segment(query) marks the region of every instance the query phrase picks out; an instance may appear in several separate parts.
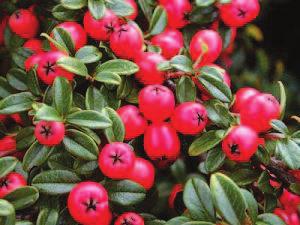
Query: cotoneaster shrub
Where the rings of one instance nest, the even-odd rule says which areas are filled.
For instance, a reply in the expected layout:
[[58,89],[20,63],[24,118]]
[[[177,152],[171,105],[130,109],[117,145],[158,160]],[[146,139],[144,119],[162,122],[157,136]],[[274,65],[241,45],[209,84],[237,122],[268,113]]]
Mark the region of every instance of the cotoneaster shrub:
[[71,225],[75,224],[92,225],[182,225],[284,225],[300,225],[298,207],[300,203],[300,132],[285,126],[286,93],[282,82],[278,82],[278,91],[274,94],[250,87],[237,88],[228,71],[231,65],[230,57],[234,52],[235,40],[244,26],[254,20],[260,13],[260,4],[258,0],[137,0],[111,0],[11,1],[5,0],[0,2],[1,10],[0,39],[2,63],[0,85],[0,225]]

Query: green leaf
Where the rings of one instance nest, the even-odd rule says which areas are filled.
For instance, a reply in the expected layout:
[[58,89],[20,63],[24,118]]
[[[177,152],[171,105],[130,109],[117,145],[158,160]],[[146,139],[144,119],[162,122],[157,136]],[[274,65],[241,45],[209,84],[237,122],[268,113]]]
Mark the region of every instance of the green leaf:
[[165,28],[167,24],[167,14],[165,8],[161,6],[157,6],[154,11],[150,22],[149,33],[152,35],[156,35],[164,31]]
[[105,187],[109,187],[106,189],[108,190],[109,198],[111,202],[117,205],[124,206],[130,206],[135,205],[143,201],[146,196],[146,190],[140,185],[136,183],[129,180],[123,180],[119,181],[110,181],[106,183],[105,182]]
[[201,74],[198,78],[199,81],[203,86],[211,95],[217,99],[218,99],[223,102],[227,102],[228,103],[232,101],[232,94],[230,88],[224,82],[221,75],[220,74],[221,72],[214,68],[212,67],[206,66],[201,68],[200,72]]
[[16,221],[16,224],[14,225],[33,225],[33,223],[29,221]]
[[284,140],[277,141],[276,146],[276,150],[275,152],[277,157],[281,158],[286,164],[290,169],[299,169],[300,167],[300,147],[295,142],[291,140],[287,140],[283,139]]
[[20,92],[22,93],[14,94],[13,94],[5,98],[0,101],[0,114],[11,114],[26,111],[30,109],[33,102],[34,98],[32,94],[28,92]]
[[40,192],[45,194],[54,195],[65,194],[69,192],[75,185],[81,181],[79,177],[74,173],[66,170],[49,170],[51,171],[46,171],[42,172],[33,178],[32,185],[39,189]]
[[254,197],[250,192],[244,189],[241,189],[241,191],[245,200],[247,209],[247,211],[253,223],[254,224],[257,218],[258,212],[258,205],[255,198]]
[[23,70],[15,68],[13,68],[9,70],[6,77],[9,84],[16,89],[20,91],[24,91],[28,89],[26,82],[26,77],[27,75]]
[[112,126],[112,121],[103,113],[91,110],[81,110],[83,111],[78,111],[67,116],[67,122],[72,124],[89,128],[94,129],[104,129]]
[[211,5],[217,0],[196,0],[196,6],[201,7],[206,7]]
[[85,104],[87,109],[90,110],[94,110],[99,112],[103,111],[102,110],[107,104],[104,97],[100,91],[100,90],[93,86],[90,86],[87,90],[85,100]]
[[175,217],[171,219],[168,221],[167,221],[166,225],[182,225],[186,223],[191,221],[191,219],[187,217],[183,216],[177,216],[179,217]]
[[247,168],[241,168],[241,169],[234,171],[229,176],[237,185],[242,186],[248,185],[254,182],[255,181],[257,181],[260,175],[260,173],[259,171]]
[[120,85],[121,81],[122,81],[120,76],[118,74],[109,72],[99,72],[95,75],[94,79],[100,82],[102,82],[106,84],[119,85]]
[[208,173],[211,173],[216,171],[224,164],[225,160],[226,157],[221,148],[214,148],[208,152],[207,157],[205,161],[205,167]]
[[243,225],[245,218],[246,204],[242,193],[238,186],[229,178],[223,174],[220,173],[216,173],[211,176],[210,184],[213,201],[216,208],[217,208],[218,212],[226,221],[232,225]]
[[270,181],[271,178],[268,172],[267,171],[263,171],[258,180],[257,185],[260,191],[264,193],[268,193],[270,194],[274,193],[274,188],[271,186]]
[[171,66],[176,69],[187,73],[192,73],[193,71],[193,64],[191,60],[186,56],[184,55],[176,55],[178,56],[174,56],[170,61]]
[[94,173],[96,169],[98,172],[98,161],[79,161],[79,160],[75,162],[74,167],[75,172],[81,175],[90,175]]
[[28,207],[33,205],[38,199],[39,198],[39,194],[38,190],[34,187],[28,186],[24,186],[26,187],[22,187],[18,188],[12,192],[5,196],[5,199],[11,203],[17,211]]
[[35,143],[31,145],[31,146],[26,153],[23,160],[23,167],[25,171],[30,171],[33,167],[37,166],[41,166],[48,158],[52,152],[53,152],[54,148],[48,147],[40,144],[36,141]]
[[82,61],[76,58],[71,57],[67,56],[63,57],[62,57],[57,61],[57,65],[58,65],[63,68],[70,72],[74,73],[78,75],[86,77],[87,76],[89,76],[88,73],[87,67],[85,65]]
[[170,166],[170,169],[174,178],[175,178],[178,183],[185,183],[187,175],[187,171],[186,166],[183,160],[179,158]]
[[112,122],[111,126],[105,129],[104,132],[105,135],[107,139],[110,143],[113,142],[123,142],[125,135],[125,128],[123,123],[117,112],[111,108],[106,107],[105,110],[105,112],[107,116]]
[[53,35],[54,39],[62,46],[66,49],[68,53],[73,54],[74,54],[75,50],[75,45],[70,33],[66,29],[59,27],[57,27],[52,30]]
[[62,77],[56,77],[53,86],[53,92],[54,94],[53,99],[56,110],[58,111],[60,115],[64,116],[67,115],[70,110],[72,106],[73,100],[73,95],[71,86],[69,82],[66,78]]
[[185,204],[188,209],[191,216],[194,220],[210,221],[213,222],[216,220],[215,216],[215,212],[211,196],[210,190],[208,186],[205,182],[198,178],[193,178],[189,180],[188,180],[184,188],[183,196],[183,200]]
[[96,160],[98,157],[99,152],[98,147],[95,143],[93,139],[84,133],[73,129],[67,131],[67,135],[64,139],[63,142],[67,151],[73,155],[80,158],[84,160]]
[[282,121],[278,120],[272,120],[271,122],[271,126],[274,127],[272,128],[278,131],[283,134],[287,134],[285,135],[289,134],[289,132],[288,128]]
[[86,0],[61,0],[61,3],[65,8],[74,10],[79,9],[80,9],[86,6]]
[[16,166],[18,161],[17,158],[9,156],[5,157],[0,158],[0,178],[4,177],[15,169]]
[[154,9],[155,3],[156,3],[155,0],[138,0],[139,5],[148,21],[150,21],[152,16],[152,13]]
[[59,214],[58,210],[53,208],[45,208],[41,210],[38,216],[36,225],[56,225],[58,220]]
[[184,76],[182,77],[181,77],[177,85],[176,86],[176,94],[177,98],[180,103],[187,102],[191,101],[191,102],[195,101],[196,97],[196,88],[194,83],[191,79],[190,77]]
[[27,86],[30,92],[35,95],[38,96],[40,96],[42,92],[40,86],[37,76],[36,70],[35,69],[31,69],[27,74],[26,78]]
[[283,119],[285,114],[286,106],[286,102],[287,100],[285,88],[282,82],[280,81],[278,81],[278,83],[280,90],[280,102],[281,114],[280,119]]
[[277,216],[273,214],[269,213],[264,213],[266,214],[262,214],[258,216],[258,220],[259,222],[263,222],[267,225],[285,225],[285,223]]
[[[84,63],[87,64],[97,62],[101,59],[102,55],[102,54],[97,47],[91,45],[87,45],[79,49],[76,53],[75,57],[79,59]],[[91,0],[94,1],[98,1],[96,0]],[[103,0],[99,0],[101,1]]]
[[94,18],[94,19],[98,20],[102,18],[104,15],[106,9],[105,5],[104,0],[88,0],[88,7],[90,12]]
[[34,127],[26,127],[22,129],[17,133],[16,140],[17,146],[17,150],[21,150],[26,149],[35,141],[34,131]]
[[27,58],[32,55],[32,51],[28,49],[23,47],[20,47],[16,49],[12,54],[12,59],[13,61],[19,68],[24,69],[25,67],[24,68],[24,63]]
[[63,5],[59,4],[52,8],[52,14],[54,17],[55,18],[61,21],[77,21],[79,18],[78,12],[79,11],[75,10],[66,9]]
[[113,11],[116,15],[121,16],[126,16],[130,15],[134,12],[132,6],[127,2],[123,0],[110,0],[106,2],[106,6]]
[[36,107],[39,107],[36,112],[35,115],[35,120],[41,121],[39,120],[52,121],[58,121],[62,122],[63,120],[63,119],[56,110],[56,109],[52,107],[45,104],[41,104]]
[[13,215],[15,213],[15,209],[14,209],[13,205],[6,200],[4,199],[0,199],[0,217],[6,217],[10,215]]
[[114,73],[120,75],[130,75],[135,73],[138,72],[139,68],[136,64],[128,60],[120,59],[112,59],[114,60],[110,60],[100,65],[96,68],[96,73]]
[[47,162],[49,167],[53,170],[72,170],[74,161],[74,159],[68,152],[64,151],[65,152],[61,152],[54,154],[53,154],[48,158]]
[[9,84],[5,78],[0,76],[0,97],[3,98],[4,98],[14,93],[15,92],[14,90]]
[[192,156],[196,156],[200,155],[205,152],[213,148],[218,144],[219,144],[224,137],[225,133],[225,131],[223,130],[212,130],[202,134],[200,137],[195,140],[194,141],[189,148],[189,155]]

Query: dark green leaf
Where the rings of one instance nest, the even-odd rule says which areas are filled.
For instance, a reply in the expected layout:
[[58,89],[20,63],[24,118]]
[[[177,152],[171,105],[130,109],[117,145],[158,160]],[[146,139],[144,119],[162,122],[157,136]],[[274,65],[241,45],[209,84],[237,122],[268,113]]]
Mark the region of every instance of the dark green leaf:
[[274,127],[272,128],[278,131],[283,134],[289,134],[289,131],[287,127],[282,121],[278,120],[272,120],[271,122],[271,126]]
[[14,89],[9,85],[7,81],[4,77],[0,77],[0,97],[3,98],[4,98],[14,93]]
[[214,204],[217,209],[219,213],[226,221],[232,225],[244,225],[246,207],[246,203],[239,187],[229,178],[223,174],[217,173],[211,176],[210,184],[212,196]]
[[273,214],[269,213],[264,213],[266,214],[262,214],[258,216],[258,220],[259,222],[263,222],[267,225],[285,225],[285,223],[277,216]]
[[11,215],[15,213],[15,210],[12,204],[7,201],[3,199],[0,199],[0,217],[5,217]]
[[20,150],[26,149],[33,143],[35,139],[34,132],[34,127],[26,127],[22,129],[18,132],[18,133],[16,137],[17,149]]
[[100,91],[96,87],[92,86],[90,86],[87,90],[85,100],[85,104],[87,109],[90,110],[94,110],[99,112],[103,111],[102,110],[107,104],[104,97]]
[[108,141],[111,142],[123,142],[125,135],[125,128],[123,123],[117,112],[111,108],[106,107],[105,110],[105,112],[107,116],[112,122],[111,126],[105,129],[104,132]]
[[281,158],[287,165],[290,169],[299,169],[300,167],[300,147],[294,141],[290,140],[286,140],[282,139],[284,140],[277,141],[276,148],[276,153],[277,157]]
[[176,160],[175,163],[172,164],[170,168],[172,173],[172,174],[178,183],[185,183],[185,182],[187,175],[186,166],[183,160],[179,158],[179,159]]
[[251,220],[253,223],[254,224],[257,218],[258,212],[258,205],[255,198],[254,197],[250,192],[244,189],[241,189],[241,191],[245,200],[248,214],[250,216]]
[[285,88],[282,82],[279,81],[278,83],[280,90],[280,103],[281,113],[281,117],[279,118],[283,119],[285,114],[287,97],[286,98],[286,93]]
[[12,58],[14,62],[19,68],[24,69],[24,63],[27,58],[32,55],[32,51],[26,48],[21,47],[17,49],[15,49],[17,50],[12,53]]
[[67,56],[63,57],[62,57],[57,61],[57,65],[58,65],[63,68],[70,72],[74,73],[81,76],[89,76],[88,73],[87,67],[85,65],[82,61],[76,58],[71,57]]
[[109,72],[97,72],[95,76],[95,80],[100,81],[98,82],[102,82],[106,84],[119,85],[121,82],[122,81],[120,76],[118,74]]
[[89,175],[96,171],[97,169],[97,173],[99,171],[98,169],[99,165],[98,167],[98,161],[88,161],[90,162],[84,161],[77,161],[74,166],[74,168],[75,172],[81,175]]
[[59,4],[52,9],[52,15],[57,19],[63,21],[77,21],[79,17],[79,12],[76,10],[74,10],[66,9],[63,5]]
[[35,120],[40,121],[40,120],[51,121],[58,121],[62,122],[63,120],[63,119],[56,110],[56,109],[52,107],[45,104],[41,104],[39,105],[35,105],[33,106],[37,106],[38,110],[37,108],[35,115]]
[[211,5],[217,0],[197,0],[195,1],[196,5],[196,6],[201,7],[206,7]]
[[120,75],[130,75],[135,73],[138,72],[139,68],[136,64],[130,61],[122,59],[112,59],[114,60],[110,60],[100,65],[96,68],[96,73],[114,73]]
[[8,157],[4,157],[0,158],[0,178],[3,178],[4,177],[15,169],[16,166],[18,161],[15,157],[7,156]]
[[14,94],[13,94],[5,98],[0,101],[0,114],[12,114],[14,113],[26,111],[30,109],[33,102],[34,98],[32,94],[28,92],[20,92],[22,93]]
[[131,5],[127,2],[123,0],[111,0],[106,2],[106,6],[113,11],[116,15],[121,16],[127,16],[132,14],[133,13],[133,9]]
[[214,148],[208,152],[207,157],[205,163],[205,167],[208,173],[211,173],[217,171],[224,163],[226,157],[222,150],[223,149],[218,148]]
[[23,70],[15,68],[13,68],[9,70],[7,74],[7,80],[10,85],[16,89],[20,91],[24,91],[28,89],[26,82],[26,77],[27,75]]
[[170,60],[170,62],[171,66],[176,69],[184,72],[189,73],[193,72],[193,64],[191,60],[187,57],[183,55],[178,55],[174,57]]
[[139,5],[148,21],[150,21],[152,16],[152,12],[153,12],[156,1],[154,0],[138,0]]
[[[91,45],[87,45],[79,49],[76,53],[75,57],[79,59],[84,63],[87,64],[97,62],[101,59],[102,55],[102,54],[97,47]],[[96,0],[92,0],[94,1]],[[99,0],[101,1],[103,0]]]
[[47,163],[48,161],[48,166],[53,170],[72,170],[74,161],[73,157],[67,152],[63,151],[65,152],[61,152],[54,154],[53,154],[48,158]]
[[101,19],[104,15],[106,9],[105,5],[104,0],[88,0],[88,6],[89,10],[94,18],[97,20]]
[[257,185],[261,192],[262,191],[263,193],[267,193],[271,194],[274,193],[274,189],[270,184],[270,180],[271,178],[268,172],[266,171],[264,171],[260,176],[258,180]]
[[37,76],[37,74],[35,69],[31,69],[27,74],[27,78],[26,80],[29,91],[30,91],[35,95],[40,96],[42,92],[40,86]]
[[181,77],[177,85],[176,86],[176,94],[177,98],[180,103],[191,101],[195,101],[196,97],[196,88],[194,83],[191,79],[190,77],[184,76],[182,77]]
[[70,110],[72,106],[73,99],[73,95],[71,86],[69,82],[66,78],[62,77],[57,77],[54,82],[53,87],[53,91],[54,95],[53,98],[55,107],[59,114],[63,116],[66,116]]
[[155,35],[160,33],[163,32],[167,24],[167,14],[165,9],[161,6],[157,6],[154,11],[150,22],[149,32],[151,35]]
[[57,223],[58,218],[59,214],[58,210],[53,208],[45,208],[41,210],[38,216],[36,225],[56,225]]
[[242,169],[237,170],[232,173],[229,175],[232,180],[238,185],[240,186],[244,186],[252,183],[255,181],[257,181],[260,175],[260,172],[256,170],[246,168],[242,168]]
[[86,0],[61,0],[61,3],[65,8],[74,10],[75,9],[80,9],[86,6]]
[[32,185],[39,189],[40,192],[43,193],[51,195],[55,195],[64,194],[68,193],[76,184],[80,182],[80,178],[74,173],[66,170],[49,170],[51,171],[46,171],[42,172],[35,177],[34,178],[32,182]]
[[187,217],[183,216],[178,216],[180,217],[175,217],[173,218],[168,221],[167,221],[166,225],[182,225],[186,223],[191,221],[191,219]]
[[221,130],[212,130],[202,134],[199,138],[195,139],[194,141],[189,148],[189,155],[192,156],[196,156],[200,155],[205,152],[213,148],[218,144],[219,144],[224,137],[225,133],[225,131]]

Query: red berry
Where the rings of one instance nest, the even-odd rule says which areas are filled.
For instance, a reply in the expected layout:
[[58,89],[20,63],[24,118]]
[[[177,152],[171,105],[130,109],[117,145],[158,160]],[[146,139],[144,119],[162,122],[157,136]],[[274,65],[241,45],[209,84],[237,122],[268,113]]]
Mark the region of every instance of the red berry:
[[173,115],[171,119],[172,124],[175,129],[179,132],[186,135],[195,135],[199,133],[204,130],[208,121],[206,108],[201,104],[193,102],[185,102],[176,107]]
[[39,52],[41,53],[34,54],[27,58],[24,63],[25,70],[28,71],[36,65],[39,65],[39,62],[43,59],[44,53],[45,52]]
[[138,8],[136,3],[135,0],[125,0],[129,5],[130,3],[130,5],[133,9],[133,13],[130,15],[125,17],[131,20],[135,20],[138,14]]
[[110,38],[110,47],[114,54],[119,57],[121,58],[128,59],[133,59],[141,52],[143,48],[143,44],[144,40],[143,35],[140,29],[136,25],[132,23],[127,23],[129,24],[124,24],[117,28]]
[[134,164],[133,170],[132,170],[127,178],[139,184],[145,188],[147,190],[151,189],[152,185],[153,186],[155,178],[155,170],[152,164],[148,161],[142,158],[136,158]]
[[291,174],[296,178],[297,182],[299,182],[300,184],[300,170],[290,170],[289,173]]
[[180,153],[180,141],[178,136],[175,130],[169,123],[164,122],[162,123],[155,123],[149,126],[146,130],[144,137],[144,147],[145,151],[150,159],[153,160],[158,167],[163,168],[169,165],[175,161],[179,157]]
[[191,4],[189,0],[159,0],[159,4],[160,4],[165,8],[167,12],[168,22],[168,26],[174,28],[182,28],[190,22],[186,19],[188,15],[192,10],[192,8]]
[[14,137],[10,136],[6,136],[1,139],[0,140],[0,151],[4,151],[11,152],[16,150],[16,141]]
[[264,132],[268,131],[271,127],[270,123],[271,121],[272,120],[279,119],[280,115],[280,105],[276,98],[270,94],[257,94],[249,99],[246,103],[247,107],[242,108],[240,112],[241,119],[241,123],[245,125],[249,126],[258,132]]
[[184,45],[183,36],[181,32],[175,29],[170,28],[166,28],[165,31],[155,36],[151,39],[151,43],[156,46],[160,47],[162,51],[162,55],[167,59],[170,59],[178,54],[179,54],[180,49],[184,47]]
[[7,119],[7,115],[0,114],[0,122],[3,122]]
[[38,122],[35,128],[35,132],[34,133],[36,138],[40,144],[48,146],[54,146],[60,144],[64,137],[65,133],[65,127],[63,123],[62,122],[50,121],[42,121]]
[[248,107],[247,102],[249,99],[256,95],[260,93],[259,91],[253,88],[247,87],[243,88],[242,88],[237,91],[234,104],[233,107],[233,111],[237,113],[238,113],[244,108]]
[[100,184],[95,182],[81,182],[74,187],[71,191],[68,197],[67,205],[70,213],[74,220],[81,224],[90,225],[98,224],[105,225],[109,225],[111,221],[112,217],[109,207],[108,202],[108,196],[107,192],[104,187]]
[[18,188],[22,187],[27,185],[25,178],[20,174],[19,173],[11,172],[5,177],[4,178],[0,178],[0,199],[4,197],[8,194],[12,192]]
[[176,184],[172,189],[168,199],[168,203],[170,208],[175,210],[181,213],[183,212],[185,207],[184,208],[183,197],[183,188],[182,184]]
[[282,204],[284,209],[291,213],[293,212],[297,212],[297,209],[300,204],[300,196],[294,194],[290,192],[285,189],[284,188],[283,194],[280,196],[279,200],[281,204]]
[[107,144],[101,151],[99,155],[98,164],[100,169],[104,175],[110,178],[115,179],[125,179],[133,168],[134,167],[135,155],[131,147],[127,144],[119,142],[114,142],[116,143]]
[[130,140],[139,136],[143,134],[148,125],[146,119],[141,114],[139,110],[136,106],[131,105],[127,105],[118,109],[118,111],[117,111],[119,115],[122,120],[125,127],[125,140]]
[[5,16],[2,18],[1,17],[0,26],[0,46],[4,45],[4,33],[6,26],[8,22],[9,17]]
[[222,39],[219,34],[215,31],[211,30],[201,30],[194,35],[190,43],[190,53],[193,61],[197,62],[201,57],[201,59],[199,62],[196,66],[199,67],[212,63],[217,59],[222,51]]
[[50,85],[54,82],[55,78],[59,76],[64,77],[71,81],[73,78],[74,74],[65,70],[58,65],[57,66],[57,61],[61,58],[65,56],[66,56],[63,52],[55,51],[51,51],[46,53],[45,53],[39,63],[37,71],[38,77],[46,84]]
[[172,91],[166,87],[161,85],[150,85],[145,87],[139,92],[139,94],[138,98],[140,111],[144,114],[145,118],[152,121],[153,122],[158,122],[163,121],[171,116],[174,110],[175,106],[175,99],[174,95]]
[[231,27],[241,27],[255,19],[258,15],[260,10],[259,0],[233,0],[229,3],[219,4],[219,6],[220,14],[221,18],[225,24]]
[[[81,25],[75,22],[65,22],[56,26],[56,28],[61,28],[68,32],[69,33],[71,38],[73,41],[75,49],[75,51],[79,50],[82,47],[86,45],[87,41],[87,35],[85,31]],[[52,50],[57,50],[57,48],[51,43],[50,42],[50,46]],[[54,35],[52,31],[51,36],[52,38]]]
[[125,213],[124,213],[117,218],[114,224],[117,225],[144,225],[144,219],[139,215],[133,212],[127,212]]
[[[223,81],[230,89],[231,85],[231,80],[230,76],[226,71],[226,70],[215,64],[208,64],[210,65],[205,65],[216,69],[222,77],[223,79]],[[201,99],[204,101],[210,100],[212,97],[209,93],[202,85],[198,80],[194,78],[195,79],[193,79],[195,83],[201,92]]]
[[165,78],[165,72],[161,71],[157,68],[158,64],[164,61],[165,61],[164,57],[157,53],[151,52],[141,52],[135,59],[135,63],[139,66],[139,70],[135,75],[136,79],[139,80],[142,84],[146,85],[153,84],[161,84],[164,82]]
[[28,49],[32,51],[34,53],[38,53],[43,52],[43,44],[41,40],[33,38],[28,40],[24,43],[23,47]]
[[248,162],[252,156],[257,150],[258,146],[258,136],[256,132],[252,129],[251,128],[246,126],[241,125],[233,128],[230,131],[223,141],[222,144],[222,148],[227,157],[231,160],[238,162]]
[[10,16],[9,21],[9,25],[11,30],[19,36],[26,39],[34,38],[37,34],[39,29],[39,22],[36,16],[29,10],[23,9],[19,9]]

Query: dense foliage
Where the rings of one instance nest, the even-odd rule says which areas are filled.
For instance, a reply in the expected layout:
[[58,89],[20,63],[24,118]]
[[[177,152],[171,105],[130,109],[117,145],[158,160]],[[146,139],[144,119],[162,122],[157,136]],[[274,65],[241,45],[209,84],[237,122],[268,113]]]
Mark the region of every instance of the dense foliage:
[[[295,124],[287,126],[285,122],[291,115],[286,112],[287,98],[283,82],[270,83],[267,74],[271,72],[266,53],[261,49],[256,49],[256,43],[262,40],[262,34],[258,27],[250,23],[258,16],[261,6],[257,0],[74,0],[47,1],[1,0],[0,5],[0,73],[0,224],[7,225],[69,225],[73,224],[94,225],[179,225],[183,224],[190,225],[252,225],[300,225],[298,206],[300,202],[300,132]],[[277,62],[273,79],[277,81],[281,74],[281,63]],[[244,82],[254,87],[243,87]]]

